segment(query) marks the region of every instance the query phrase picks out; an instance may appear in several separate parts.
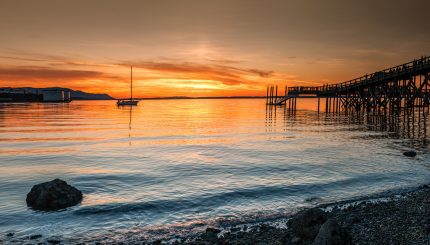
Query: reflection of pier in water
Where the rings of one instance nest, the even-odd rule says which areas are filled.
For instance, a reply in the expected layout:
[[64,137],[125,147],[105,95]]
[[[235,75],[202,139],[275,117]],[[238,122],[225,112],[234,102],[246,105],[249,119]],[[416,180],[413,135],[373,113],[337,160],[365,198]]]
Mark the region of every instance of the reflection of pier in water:
[[416,148],[428,148],[429,144],[429,137],[427,127],[429,112],[428,108],[410,108],[398,111],[394,113],[351,113],[347,114],[339,113],[327,113],[321,114],[316,111],[304,110],[300,110],[292,112],[285,107],[266,106],[266,132],[273,132],[278,130],[287,131],[295,131],[299,127],[306,128],[309,126],[316,126],[317,130],[322,130],[325,125],[340,126],[347,130],[354,131],[358,130],[365,131],[380,132],[384,134],[380,135],[371,135],[366,137],[380,137],[396,139],[407,139],[402,143],[405,147]]

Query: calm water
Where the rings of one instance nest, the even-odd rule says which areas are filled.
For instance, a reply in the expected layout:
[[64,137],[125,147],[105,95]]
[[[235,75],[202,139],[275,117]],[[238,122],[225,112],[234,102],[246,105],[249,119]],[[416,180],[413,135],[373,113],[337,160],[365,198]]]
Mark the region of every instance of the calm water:
[[[301,207],[373,194],[392,189],[413,187],[429,181],[430,170],[426,119],[416,119],[393,130],[387,125],[373,124],[372,120],[331,115],[318,114],[312,110],[301,110],[295,115],[288,115],[281,109],[267,112],[263,99],[240,99],[234,100],[172,100],[144,101],[136,108],[117,108],[114,101],[75,101],[69,104],[26,104],[0,105],[0,242],[13,241],[4,235],[14,231],[16,239],[35,234],[63,239],[89,240],[104,237],[119,239],[126,237],[161,237],[201,230],[207,225],[226,225],[267,220],[287,214]],[[83,204],[59,212],[37,212],[26,207],[25,198],[32,185],[60,177],[84,192]],[[401,152],[414,148],[420,154],[414,159],[403,157]]]

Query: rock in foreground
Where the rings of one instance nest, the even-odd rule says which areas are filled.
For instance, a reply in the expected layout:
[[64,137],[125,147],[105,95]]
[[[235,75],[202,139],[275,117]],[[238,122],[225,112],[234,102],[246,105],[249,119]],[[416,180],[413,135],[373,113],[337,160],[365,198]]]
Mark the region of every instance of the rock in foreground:
[[328,219],[321,227],[317,235],[313,244],[314,245],[348,245],[352,244],[352,239],[349,233],[339,225],[337,221],[333,219]]
[[312,240],[316,237],[321,226],[327,219],[326,213],[321,210],[322,209],[316,208],[313,208],[300,212],[288,222],[288,226],[291,227],[292,232],[295,236],[305,240]]
[[28,206],[34,209],[38,210],[49,211],[53,211],[63,209],[68,207],[73,206],[81,202],[82,198],[82,192],[74,187],[69,185],[64,181],[59,179],[55,179],[55,180],[35,185],[27,195],[26,201]]

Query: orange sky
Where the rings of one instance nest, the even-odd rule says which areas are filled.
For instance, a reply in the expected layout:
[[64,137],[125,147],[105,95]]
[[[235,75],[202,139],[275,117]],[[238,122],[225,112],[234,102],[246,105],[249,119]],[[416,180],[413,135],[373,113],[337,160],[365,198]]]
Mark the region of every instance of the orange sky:
[[174,1],[164,0],[156,1],[120,0],[67,1],[45,0],[26,1],[22,0],[3,0],[0,6],[0,87],[40,87],[59,86],[91,92],[107,93],[115,97],[126,97],[129,93],[129,66],[134,65],[134,93],[136,97],[265,95],[266,84],[277,82],[280,86],[317,85],[342,81],[430,54],[430,33],[428,29],[428,11],[430,4],[425,0],[401,1],[358,1],[353,3],[339,0],[318,1],[258,0],[236,0],[202,1],[194,0]]

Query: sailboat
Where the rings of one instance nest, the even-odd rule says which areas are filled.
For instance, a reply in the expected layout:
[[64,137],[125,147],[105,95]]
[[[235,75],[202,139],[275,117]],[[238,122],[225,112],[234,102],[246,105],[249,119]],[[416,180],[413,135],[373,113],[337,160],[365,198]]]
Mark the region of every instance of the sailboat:
[[133,100],[133,70],[131,65],[131,80],[130,95],[130,99],[120,99],[117,101],[117,105],[120,106],[135,106],[137,105],[139,101],[137,100]]

